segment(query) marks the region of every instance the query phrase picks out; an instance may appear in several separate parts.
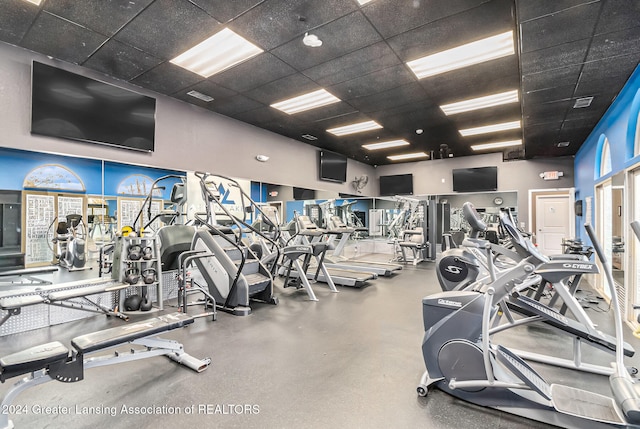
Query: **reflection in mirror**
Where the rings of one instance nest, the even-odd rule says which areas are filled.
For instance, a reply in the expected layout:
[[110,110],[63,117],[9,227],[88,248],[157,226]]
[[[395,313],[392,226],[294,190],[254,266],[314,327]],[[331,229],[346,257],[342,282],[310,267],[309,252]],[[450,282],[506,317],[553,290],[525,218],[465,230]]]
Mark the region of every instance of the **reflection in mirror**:
[[623,205],[624,199],[624,172],[620,172],[612,177],[612,191],[611,200],[612,220],[611,225],[612,231],[611,236],[612,240],[611,247],[611,257],[614,281],[620,286],[624,285],[624,269],[625,236],[624,209]]
[[[483,216],[483,221],[487,224],[489,233],[489,238],[496,241],[499,235],[499,214],[501,210],[509,210],[517,223],[518,217],[517,209],[518,201],[518,197],[517,192],[490,192],[486,193],[442,195],[438,196],[439,208],[439,216],[445,221],[439,223],[439,233],[441,226],[443,232],[449,230],[455,243],[461,244],[465,234],[471,229],[468,224],[464,219],[462,215],[462,207],[465,202],[471,202],[479,213]],[[446,221],[447,216],[449,220],[448,226]]]

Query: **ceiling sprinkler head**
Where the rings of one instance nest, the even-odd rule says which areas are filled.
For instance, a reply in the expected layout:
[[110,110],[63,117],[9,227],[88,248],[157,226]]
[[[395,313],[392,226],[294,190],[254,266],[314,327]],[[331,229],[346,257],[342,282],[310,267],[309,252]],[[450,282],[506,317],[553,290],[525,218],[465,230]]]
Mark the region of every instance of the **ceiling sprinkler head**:
[[303,43],[307,46],[313,47],[317,47],[321,46],[323,42],[315,35],[307,33],[305,33],[305,35],[303,39]]

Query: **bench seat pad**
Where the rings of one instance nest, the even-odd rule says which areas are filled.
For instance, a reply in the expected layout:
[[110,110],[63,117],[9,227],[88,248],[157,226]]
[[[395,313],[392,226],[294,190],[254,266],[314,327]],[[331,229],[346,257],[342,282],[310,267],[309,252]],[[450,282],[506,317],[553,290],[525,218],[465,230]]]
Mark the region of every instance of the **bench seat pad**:
[[156,317],[131,323],[125,325],[87,334],[74,338],[71,343],[75,349],[82,353],[89,353],[94,351],[111,347],[124,343],[188,325],[194,321],[192,317],[183,313],[172,313],[165,315]]
[[56,341],[37,346],[8,355],[4,356],[0,358],[0,369],[4,375],[12,374],[13,376],[43,369],[52,363],[66,360],[68,356],[68,350],[64,345]]

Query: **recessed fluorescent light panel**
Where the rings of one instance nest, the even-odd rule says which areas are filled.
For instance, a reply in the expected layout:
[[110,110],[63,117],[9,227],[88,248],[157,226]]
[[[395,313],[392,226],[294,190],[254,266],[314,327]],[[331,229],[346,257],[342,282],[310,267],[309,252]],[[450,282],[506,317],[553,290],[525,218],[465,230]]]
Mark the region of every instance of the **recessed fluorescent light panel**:
[[229,29],[225,28],[207,39],[171,60],[170,62],[202,76],[206,78],[211,76],[236,65],[263,52],[263,50],[245,39]]
[[373,130],[382,128],[383,127],[374,121],[366,121],[364,122],[356,123],[344,126],[333,128],[326,130],[328,132],[337,136],[341,136],[351,134]]
[[522,140],[514,140],[513,141],[509,141],[497,142],[484,144],[474,145],[470,148],[475,151],[494,149],[522,145]]
[[509,122],[490,125],[479,127],[464,129],[458,132],[463,136],[470,136],[489,133],[502,131],[515,129],[519,129],[521,125],[521,121],[512,121],[514,122]]
[[341,100],[339,99],[323,89],[291,98],[277,103],[271,104],[271,106],[288,114],[293,114],[338,102]]
[[473,42],[408,62],[406,63],[416,76],[419,79],[480,63],[510,55],[515,53],[513,37],[513,32],[509,31],[501,34]]
[[373,0],[357,0],[360,5],[363,5],[368,3],[372,1]]
[[210,96],[194,90],[190,90],[187,94],[188,95],[196,98],[206,102],[210,102],[214,100],[214,98]]
[[27,2],[37,5],[41,5],[39,4],[43,1],[41,0],[26,0]]
[[518,90],[513,90],[505,92],[462,101],[440,106],[441,109],[447,116],[464,112],[476,110],[511,103],[519,101]]
[[399,160],[403,160],[419,158],[427,157],[428,155],[424,152],[418,152],[416,153],[410,153],[406,154],[396,155],[387,156],[387,158],[394,161]]
[[405,140],[391,140],[393,141],[388,141],[369,144],[362,145],[363,148],[369,150],[376,150],[389,148],[403,146],[411,144]]

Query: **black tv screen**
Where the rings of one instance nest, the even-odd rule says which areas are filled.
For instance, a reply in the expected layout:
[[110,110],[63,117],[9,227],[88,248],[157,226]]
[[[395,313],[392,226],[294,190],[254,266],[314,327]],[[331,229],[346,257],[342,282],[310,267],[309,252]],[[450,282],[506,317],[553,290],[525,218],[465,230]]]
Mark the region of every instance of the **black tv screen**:
[[315,198],[315,190],[313,190],[302,188],[293,187],[293,192],[294,200],[314,200]]
[[380,190],[380,195],[383,196],[406,195],[413,195],[413,174],[404,174],[400,175],[380,176],[379,180]]
[[469,168],[453,170],[453,191],[458,192],[472,192],[495,191],[497,190],[497,167],[493,166],[491,167]]
[[319,151],[319,176],[320,180],[330,181],[343,183],[346,181],[347,165],[347,157],[343,155],[323,150],[324,151]]
[[32,100],[31,133],[35,134],[102,144],[149,152],[154,151],[155,117],[155,99],[138,93],[69,72],[64,70],[34,61],[32,69]]

